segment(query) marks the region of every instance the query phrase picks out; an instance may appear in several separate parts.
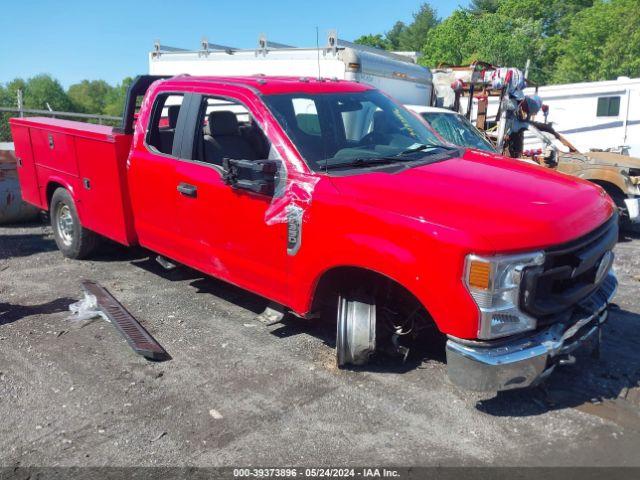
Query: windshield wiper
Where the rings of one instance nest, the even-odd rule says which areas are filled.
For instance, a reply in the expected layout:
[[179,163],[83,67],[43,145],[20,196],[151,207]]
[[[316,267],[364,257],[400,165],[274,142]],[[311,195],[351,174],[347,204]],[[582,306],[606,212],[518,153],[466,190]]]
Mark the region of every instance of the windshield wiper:
[[[343,163],[325,164],[323,165],[325,170],[335,169],[340,168],[349,168],[347,167],[358,168],[367,167],[373,165],[377,165],[388,164],[398,162],[403,160],[393,157],[360,157],[349,160],[351,161]],[[319,162],[322,164],[324,162]]]
[[361,168],[376,165],[415,161],[421,160],[418,158],[403,158],[408,155],[430,149],[457,151],[460,147],[431,143],[426,143],[403,151],[397,154],[377,157],[359,157],[351,159],[347,162],[343,163],[336,163],[332,164],[325,161],[319,162],[325,170],[344,168]]
[[422,151],[429,149],[435,149],[454,150],[458,150],[458,147],[441,144],[431,143],[425,143],[405,150],[397,154],[396,156],[401,156]]

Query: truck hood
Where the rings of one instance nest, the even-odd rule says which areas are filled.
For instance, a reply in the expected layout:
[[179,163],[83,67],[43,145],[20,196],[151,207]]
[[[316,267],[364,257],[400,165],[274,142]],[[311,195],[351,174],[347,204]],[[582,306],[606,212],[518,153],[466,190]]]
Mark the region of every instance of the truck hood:
[[517,251],[545,247],[569,241],[590,232],[606,221],[613,214],[614,206],[602,189],[588,182],[540,167],[476,150],[467,150],[462,157],[454,158],[393,173],[373,172],[332,178],[335,187],[342,195],[375,208],[414,218],[419,221],[417,225],[435,224],[462,231],[475,240],[474,248],[490,248],[499,252]]
[[591,163],[629,168],[640,168],[640,159],[638,158],[628,156],[610,152],[599,152],[593,151],[582,154],[590,159]]

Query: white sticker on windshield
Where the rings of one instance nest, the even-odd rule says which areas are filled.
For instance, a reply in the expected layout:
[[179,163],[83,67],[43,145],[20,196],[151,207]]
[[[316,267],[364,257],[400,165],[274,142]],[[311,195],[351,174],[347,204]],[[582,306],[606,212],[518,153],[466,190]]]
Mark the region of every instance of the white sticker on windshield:
[[412,150],[419,149],[424,146],[423,145],[422,143],[414,143],[405,150]]

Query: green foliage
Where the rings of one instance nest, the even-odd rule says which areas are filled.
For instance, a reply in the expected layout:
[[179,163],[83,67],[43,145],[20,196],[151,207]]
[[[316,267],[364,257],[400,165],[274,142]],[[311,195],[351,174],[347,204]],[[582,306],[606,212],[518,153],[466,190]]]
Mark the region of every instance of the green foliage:
[[47,74],[40,74],[25,81],[21,79],[16,79],[8,84],[8,88],[12,93],[16,93],[18,88],[22,89],[24,108],[31,109],[36,109],[64,111],[69,111],[72,107],[70,100],[60,83]]
[[494,13],[498,10],[499,0],[472,0],[470,5],[468,9],[471,13],[477,14],[490,13]]
[[123,114],[124,105],[127,91],[133,80],[133,77],[126,77],[121,83],[112,88],[106,96],[104,106],[102,113],[106,115],[119,116]]
[[640,7],[637,0],[613,0],[607,1],[599,0],[590,8],[584,9],[571,19],[567,40],[558,48],[561,53],[553,79],[557,83],[568,82],[593,81],[611,79],[621,76],[640,77]]
[[370,34],[364,35],[355,40],[355,43],[388,50],[420,51],[425,43],[428,33],[439,21],[435,10],[427,3],[423,3],[417,12],[413,14],[413,21],[408,25],[401,21],[397,21],[393,26],[392,29],[384,34]]
[[[86,80],[70,86],[66,92],[57,80],[53,79],[50,75],[42,74],[28,79],[17,78],[4,85],[0,85],[0,106],[17,108],[17,92],[21,89],[23,98],[23,108],[28,109],[50,110],[72,112],[121,116],[123,108],[127,90],[133,79],[128,77],[114,87],[101,80],[90,81]],[[8,122],[9,118],[18,114],[1,112],[0,117],[0,141],[11,141]]]
[[422,51],[421,64],[428,66],[435,67],[442,64],[452,64],[457,65],[466,62],[469,55],[470,44],[467,40],[470,33],[473,28],[476,17],[467,11],[463,10],[457,10],[449,17],[429,32],[424,49]]
[[420,8],[419,11],[413,14],[413,22],[397,33],[399,49],[409,51],[420,51],[426,43],[428,32],[438,24],[438,20],[436,12],[428,3],[423,3]]
[[377,48],[382,49],[391,49],[389,42],[383,35],[379,34],[368,34],[357,38],[354,42],[358,44]]
[[403,34],[407,29],[407,25],[401,21],[397,21],[389,32],[387,32],[385,36],[391,50],[400,50],[400,39]]
[[469,64],[477,59],[500,65],[516,66],[523,69],[528,58],[535,58],[539,50],[539,44],[535,41],[539,34],[540,26],[538,22],[496,14],[490,14],[479,16],[465,10],[458,10],[436,27],[429,32],[420,62],[425,65],[434,66],[441,64]]
[[544,37],[566,33],[570,19],[578,12],[593,5],[593,0],[499,0],[497,4],[497,8],[494,13],[515,18],[528,19],[540,22],[541,32]]
[[437,19],[435,12],[426,2],[408,26],[398,21],[386,35],[374,34],[366,36],[367,44],[389,49],[422,51],[420,63],[433,67],[444,64],[468,64],[475,60],[481,60],[500,65],[525,68],[526,62],[530,60],[529,78],[539,84],[611,79],[621,75],[640,77],[640,0],[472,0],[468,8],[458,9],[440,23]]
[[81,82],[70,86],[68,90],[68,96],[75,109],[80,112],[90,113],[103,112],[104,110],[106,98],[110,94],[114,87],[102,80],[84,80]]

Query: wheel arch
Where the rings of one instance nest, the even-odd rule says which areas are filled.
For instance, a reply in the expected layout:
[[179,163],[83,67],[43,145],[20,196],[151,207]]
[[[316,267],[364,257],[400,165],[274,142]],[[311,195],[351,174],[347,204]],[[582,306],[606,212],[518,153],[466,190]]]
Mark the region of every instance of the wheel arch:
[[318,275],[313,285],[309,302],[309,311],[312,312],[322,307],[325,302],[330,299],[343,288],[361,283],[366,285],[371,293],[377,293],[376,290],[384,286],[397,288],[409,295],[425,309],[428,314],[428,309],[415,293],[398,279],[386,274],[367,267],[356,265],[335,265],[326,269]]
[[48,211],[51,206],[51,201],[54,193],[58,188],[62,188],[68,191],[74,202],[77,209],[78,200],[75,194],[75,190],[73,187],[63,180],[58,178],[52,178],[48,180],[45,191],[45,204]]
[[619,185],[608,180],[596,179],[587,179],[590,181],[602,187],[603,188],[607,191],[612,190],[612,191],[616,191],[621,193],[624,194],[624,192],[622,188],[621,189]]

